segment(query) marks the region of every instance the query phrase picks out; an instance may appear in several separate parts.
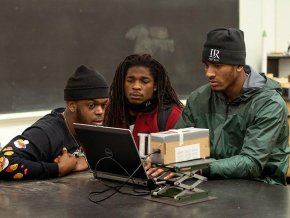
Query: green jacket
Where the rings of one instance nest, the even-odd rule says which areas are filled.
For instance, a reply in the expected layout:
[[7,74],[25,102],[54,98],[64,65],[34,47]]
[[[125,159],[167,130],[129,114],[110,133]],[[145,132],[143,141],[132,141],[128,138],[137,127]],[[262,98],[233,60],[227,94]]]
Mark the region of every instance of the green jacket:
[[201,87],[191,93],[181,116],[175,127],[176,128],[194,127],[201,128],[208,128],[210,131],[210,156],[218,160],[210,164],[210,178],[239,178],[254,179],[266,182],[272,184],[281,184],[286,185],[286,177],[288,166],[288,152],[289,154],[288,140],[289,132],[287,119],[288,115],[288,111],[285,103],[281,96],[282,91],[278,83],[264,76],[253,71],[249,66],[245,66],[248,77],[244,84],[239,97],[232,102],[228,103],[223,93],[219,92],[214,92],[208,84]]

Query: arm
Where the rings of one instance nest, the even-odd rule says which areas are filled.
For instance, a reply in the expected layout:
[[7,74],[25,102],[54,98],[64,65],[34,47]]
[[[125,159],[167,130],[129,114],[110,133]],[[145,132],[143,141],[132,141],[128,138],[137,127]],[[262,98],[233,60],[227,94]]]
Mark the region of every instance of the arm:
[[210,177],[235,178],[256,178],[260,176],[267,162],[273,154],[273,150],[280,152],[282,156],[284,151],[279,151],[279,145],[282,145],[285,140],[288,140],[288,132],[287,117],[288,113],[284,102],[269,100],[261,107],[256,112],[254,121],[247,129],[241,150],[239,154],[228,158],[217,160],[210,165]]
[[18,135],[11,140],[4,148],[7,152],[4,151],[3,154],[10,162],[8,174],[4,176],[8,179],[42,179],[46,178],[57,177],[58,173],[58,168],[57,164],[52,162],[48,162],[40,158],[39,151],[35,145],[33,140],[23,135]]
[[[60,164],[53,161],[55,157],[61,153],[64,146],[63,141],[61,137],[55,137],[54,143],[42,129],[38,128],[30,127],[21,135],[14,138],[7,146],[10,146],[15,151],[15,155],[20,159],[15,163],[23,165],[21,169],[23,169],[23,179],[42,179],[56,177],[59,175],[63,175],[67,173],[67,170],[70,170],[70,164],[72,164],[74,169],[76,164],[67,154],[62,157]],[[68,163],[65,162],[68,161]]]

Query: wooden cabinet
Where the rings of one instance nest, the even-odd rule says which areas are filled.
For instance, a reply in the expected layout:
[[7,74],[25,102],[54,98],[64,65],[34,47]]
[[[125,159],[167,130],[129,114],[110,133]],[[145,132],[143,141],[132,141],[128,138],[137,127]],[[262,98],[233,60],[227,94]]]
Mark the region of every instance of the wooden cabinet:
[[268,55],[267,58],[267,73],[272,73],[274,77],[279,77],[279,61],[282,59],[289,59],[290,62],[290,55]]

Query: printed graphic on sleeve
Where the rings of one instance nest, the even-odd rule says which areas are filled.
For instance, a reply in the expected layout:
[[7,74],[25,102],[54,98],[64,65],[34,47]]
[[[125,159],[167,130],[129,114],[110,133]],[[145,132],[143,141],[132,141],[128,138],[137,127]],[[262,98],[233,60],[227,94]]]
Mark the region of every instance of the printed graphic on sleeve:
[[13,149],[13,148],[9,146],[10,147],[5,147],[0,151],[4,151],[2,152],[7,151],[12,151]]
[[6,172],[13,172],[14,171],[18,168],[18,164],[17,163],[15,164],[10,165],[6,168]]
[[16,173],[13,177],[13,179],[18,180],[18,179],[22,179],[23,178],[23,174],[21,173]]
[[4,148],[0,151],[3,152],[4,155],[7,156],[11,156],[15,153],[14,152],[12,147],[8,147]]
[[27,147],[25,146],[29,144],[29,141],[27,140],[19,139],[15,141],[14,140],[14,144],[17,148],[24,149]]
[[9,165],[9,161],[6,157],[2,156],[4,157],[0,157],[0,172],[1,172]]
[[11,156],[15,153],[12,151],[7,151],[3,153],[5,154],[3,155],[7,156]]
[[21,169],[23,170],[24,175],[27,175],[28,171],[28,169],[23,167],[25,166],[23,165],[21,165]]

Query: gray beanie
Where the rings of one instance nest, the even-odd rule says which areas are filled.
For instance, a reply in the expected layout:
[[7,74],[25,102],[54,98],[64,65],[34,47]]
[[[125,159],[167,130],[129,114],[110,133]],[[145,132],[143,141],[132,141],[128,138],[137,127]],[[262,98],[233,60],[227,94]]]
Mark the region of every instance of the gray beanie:
[[208,32],[206,41],[204,45],[204,49],[202,55],[202,61],[205,62],[225,64],[234,65],[245,65],[246,51],[244,39],[244,34],[241,30],[233,28],[218,28]]
[[104,98],[108,98],[108,85],[105,79],[102,75],[95,71],[83,65],[81,65],[81,66],[77,68],[75,72],[70,76],[65,87],[64,92],[64,100],[74,100],[91,99]]

